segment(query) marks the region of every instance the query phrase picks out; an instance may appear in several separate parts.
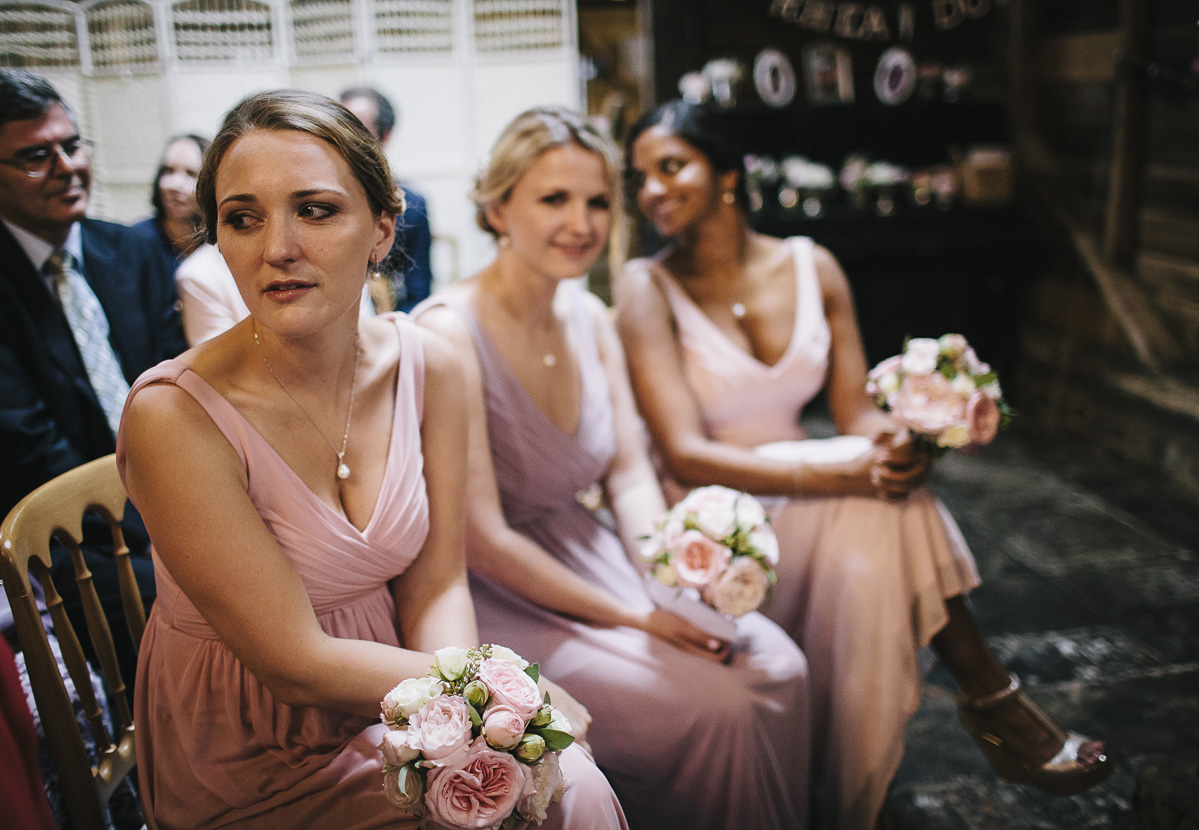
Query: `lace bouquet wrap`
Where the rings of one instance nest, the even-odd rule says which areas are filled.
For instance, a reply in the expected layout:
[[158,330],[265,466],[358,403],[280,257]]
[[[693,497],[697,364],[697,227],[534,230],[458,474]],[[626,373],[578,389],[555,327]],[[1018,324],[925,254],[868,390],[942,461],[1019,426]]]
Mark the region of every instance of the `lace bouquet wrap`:
[[990,443],[1000,428],[1007,425],[1012,414],[1005,401],[996,375],[989,365],[980,360],[961,334],[946,334],[939,338],[912,338],[907,340],[902,353],[884,360],[869,372],[866,390],[899,424],[908,428],[920,438],[941,450]]
[[477,649],[449,648],[437,650],[429,675],[401,681],[381,702],[381,718],[389,728],[381,744],[385,793],[393,805],[448,830],[514,827],[518,819],[541,825],[552,803],[560,801],[566,787],[557,755],[573,742],[569,722],[538,689],[539,668],[499,645],[484,645]]
[[[652,564],[652,579],[648,582],[651,596],[658,605],[679,614],[722,639],[730,639],[735,628],[730,619],[757,610],[777,579],[775,568],[779,555],[778,543],[761,503],[751,495],[722,486],[709,486],[693,490],[658,522],[654,532],[645,541],[642,553]],[[716,612],[716,618],[688,608],[686,604],[697,599]]]

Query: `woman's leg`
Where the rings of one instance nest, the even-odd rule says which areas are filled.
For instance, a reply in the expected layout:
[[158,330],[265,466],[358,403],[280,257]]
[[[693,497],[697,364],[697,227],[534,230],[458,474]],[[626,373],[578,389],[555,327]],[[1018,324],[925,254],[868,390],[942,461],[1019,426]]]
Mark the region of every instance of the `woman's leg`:
[[[1071,739],[1075,739],[1074,757],[1077,767],[1073,774],[1080,775],[1098,764],[1106,763],[1103,743],[1068,734],[1059,729],[1020,692],[1018,684],[985,642],[963,597],[959,595],[946,600],[949,622],[933,637],[931,645],[957,680],[960,689],[959,702],[964,725],[977,737],[981,732],[998,739],[1017,758],[1029,767],[1039,767],[1054,759]],[[1061,775],[1071,774],[1069,769],[1062,769]]]

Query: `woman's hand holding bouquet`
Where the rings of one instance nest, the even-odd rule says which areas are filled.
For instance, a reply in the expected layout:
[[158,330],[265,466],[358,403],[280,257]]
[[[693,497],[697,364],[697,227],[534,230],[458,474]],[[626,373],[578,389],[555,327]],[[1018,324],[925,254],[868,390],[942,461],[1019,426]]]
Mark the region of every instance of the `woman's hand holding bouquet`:
[[1000,426],[1006,426],[1012,413],[1004,400],[997,377],[989,365],[980,361],[964,337],[959,334],[946,334],[939,338],[912,338],[907,341],[901,354],[884,360],[869,372],[866,390],[898,424],[911,430],[917,437],[939,451],[971,445],[980,446],[992,442]]
[[[643,555],[652,563],[651,596],[662,607],[684,616],[722,639],[728,639],[735,630],[731,619],[755,610],[761,605],[777,578],[773,567],[778,563],[779,547],[762,505],[748,494],[720,486],[709,486],[695,489],[663,516],[643,548]],[[718,613],[706,619],[686,614],[686,596],[688,592]]]
[[551,804],[561,800],[565,787],[557,755],[574,741],[570,724],[538,689],[539,670],[506,647],[485,644],[478,649],[452,648],[439,649],[429,675],[402,681],[381,701],[382,719],[390,728],[380,746],[384,759],[384,789],[391,803],[449,830],[472,828],[512,828],[518,819],[541,825]]

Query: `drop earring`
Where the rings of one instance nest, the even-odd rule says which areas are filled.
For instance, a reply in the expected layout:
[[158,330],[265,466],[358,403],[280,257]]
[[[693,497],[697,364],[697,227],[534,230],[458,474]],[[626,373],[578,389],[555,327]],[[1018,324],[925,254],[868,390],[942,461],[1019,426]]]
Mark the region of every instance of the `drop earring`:
[[736,198],[733,191],[725,191],[722,196],[722,200],[727,204],[731,205],[735,203]]
[[382,271],[381,262],[371,260],[367,290],[376,312],[380,314],[396,310],[395,301],[390,282]]
[[507,234],[502,234],[497,237],[498,246],[502,248],[507,248],[510,244],[510,239]]

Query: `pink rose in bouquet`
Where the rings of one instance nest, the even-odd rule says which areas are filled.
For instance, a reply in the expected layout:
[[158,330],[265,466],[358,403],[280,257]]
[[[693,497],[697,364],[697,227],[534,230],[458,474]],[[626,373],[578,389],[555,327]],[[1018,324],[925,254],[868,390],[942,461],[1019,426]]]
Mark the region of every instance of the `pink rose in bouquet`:
[[491,749],[483,738],[479,738],[446,760],[445,764],[434,768],[428,772],[426,801],[429,812],[438,823],[448,828],[495,828],[512,813],[523,795],[527,779],[521,763],[511,754]]
[[[671,610],[680,613],[677,603],[689,591],[694,600],[705,603],[727,617],[740,616],[759,607],[770,587],[777,579],[774,569],[779,553],[778,544],[761,503],[748,494],[720,486],[710,486],[693,490],[661,519],[643,547],[642,554],[652,562],[653,581],[675,592],[666,596],[651,582],[651,596]],[[716,627],[725,631],[730,624],[726,622]]]
[[997,377],[988,365],[980,361],[962,334],[945,334],[940,339],[913,338],[906,341],[903,353],[881,361],[868,375],[866,390],[898,423],[939,449],[986,444],[993,440],[998,430],[1010,420],[1011,412],[1003,398]]
[[962,422],[965,416],[965,403],[954,389],[950,381],[938,372],[928,374],[907,376],[892,399],[892,413],[898,422],[918,433],[936,435],[954,425]]
[[737,557],[715,582],[706,587],[705,596],[718,611],[729,616],[736,617],[754,610],[759,607],[765,598],[770,584],[766,572],[761,565],[750,557]]
[[1002,418],[1000,410],[994,399],[980,391],[976,391],[971,397],[967,404],[967,417],[974,442],[982,446],[993,440],[998,431]]
[[410,720],[410,731],[416,732],[416,741],[426,759],[437,760],[444,758],[469,743],[472,738],[471,720],[468,707],[463,698],[456,696],[441,696],[426,703]]
[[511,707],[504,705],[497,705],[488,709],[483,719],[483,734],[488,744],[497,749],[506,750],[515,749],[525,734],[526,719],[517,714]]
[[561,800],[565,787],[556,755],[574,741],[567,720],[537,688],[538,669],[509,649],[491,644],[474,649],[448,648],[439,650],[428,677],[407,679],[395,687],[381,703],[382,720],[390,729],[381,742],[385,795],[395,807],[415,815],[426,813],[432,822],[445,828],[497,828],[520,819],[539,825],[545,819],[550,805]]
[[513,662],[489,659],[480,664],[477,671],[477,678],[486,685],[491,696],[489,705],[506,705],[526,720],[533,718],[541,708],[542,702],[537,684],[526,671],[520,669]]
[[696,588],[703,588],[717,580],[731,561],[732,552],[718,541],[714,541],[698,530],[687,530],[682,533],[673,547],[673,568],[675,577],[681,586]]

